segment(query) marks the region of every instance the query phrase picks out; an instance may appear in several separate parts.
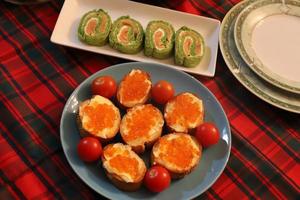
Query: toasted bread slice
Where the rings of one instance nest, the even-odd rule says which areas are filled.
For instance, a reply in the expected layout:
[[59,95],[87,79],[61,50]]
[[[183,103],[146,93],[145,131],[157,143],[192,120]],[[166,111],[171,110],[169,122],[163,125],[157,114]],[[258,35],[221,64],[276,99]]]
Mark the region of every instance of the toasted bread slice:
[[188,174],[192,172],[192,171],[198,164],[200,160],[202,153],[202,148],[193,136],[185,133],[173,133],[162,136],[155,144],[152,149],[151,159],[152,165],[158,164],[164,167],[169,171],[172,178],[175,179],[181,178]]
[[187,92],[180,94],[176,96],[168,102],[167,103],[165,107],[164,114],[165,121],[171,132],[183,132],[187,133],[198,126],[202,123],[203,123],[204,117],[204,106],[202,100],[197,97],[194,94]]
[[136,105],[144,104],[149,98],[152,85],[151,81],[150,76],[148,73],[138,69],[133,69],[125,76],[119,85],[117,92],[117,99],[120,104],[124,107],[126,108],[130,108]]
[[108,99],[99,95],[97,95],[79,104],[79,110],[77,120],[81,136],[91,135],[99,138],[102,142],[106,142],[112,139],[118,132],[121,119],[120,113],[118,108]]
[[114,144],[110,144],[105,147],[103,151],[102,158],[102,164],[107,176],[117,188],[127,191],[135,191],[140,188],[147,169],[143,160],[133,151],[129,145],[125,145],[121,143],[116,143]]
[[145,146],[147,147],[152,146],[155,141],[161,136],[162,129],[164,123],[163,116],[159,109],[150,104],[144,105],[138,105],[128,110],[128,111],[123,117],[121,121],[120,130],[121,136],[125,143],[131,146],[133,150],[137,153],[143,153],[145,150]]

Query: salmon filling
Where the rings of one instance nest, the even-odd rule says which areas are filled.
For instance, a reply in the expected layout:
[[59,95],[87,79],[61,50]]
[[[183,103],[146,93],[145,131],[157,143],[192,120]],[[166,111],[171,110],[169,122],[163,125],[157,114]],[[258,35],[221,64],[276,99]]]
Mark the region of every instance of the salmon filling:
[[85,31],[85,32],[87,35],[91,35],[95,34],[96,28],[98,21],[98,19],[96,18],[91,18],[91,20],[90,18],[86,24]]
[[129,42],[129,38],[128,36],[129,28],[131,27],[127,26],[122,26],[120,29],[118,36],[118,41],[122,43],[127,44]]
[[83,124],[83,128],[93,134],[97,134],[98,133],[106,128],[110,128],[114,126],[114,122],[116,119],[116,115],[115,111],[112,107],[112,106],[105,104],[99,104],[95,105],[88,105],[84,107],[82,111],[83,115]]
[[[194,56],[201,55],[201,44],[200,42],[195,35],[191,32],[182,32],[179,36],[183,38],[183,51],[186,56]],[[194,42],[194,47],[192,50],[192,45]]]
[[125,79],[122,84],[123,89],[122,98],[121,100],[124,102],[129,102],[138,100],[142,99],[146,96],[151,85],[148,80],[149,80],[148,75],[145,73],[141,72],[138,72],[134,73],[130,73]]
[[198,149],[197,149],[191,144],[191,140],[187,137],[180,136],[182,137],[177,137],[172,139],[164,138],[163,137],[160,141],[160,145],[161,145],[163,150],[159,155],[162,161],[163,160],[173,164],[182,169],[187,168],[193,164],[194,157],[200,153]]
[[128,19],[123,19],[125,20],[121,20],[123,21],[121,22],[123,26],[128,26],[132,28],[135,36],[138,34],[138,30],[134,23],[130,20]]
[[166,120],[168,124],[179,124],[184,127],[189,127],[187,126],[191,123],[195,123],[200,115],[201,115],[201,109],[199,105],[192,97],[186,94],[182,94],[184,95],[178,95],[174,101],[174,107],[166,117]]
[[133,35],[134,41],[138,32],[137,28],[136,28],[131,20],[125,19],[121,21],[120,24],[121,25],[117,38],[120,43],[127,44],[130,42],[130,37],[129,32],[131,28],[133,32]]
[[186,37],[184,40],[183,45],[183,49],[184,53],[186,56],[190,56],[191,54],[191,46],[193,42],[193,39],[190,37]]
[[153,35],[153,39],[155,47],[155,48],[160,49],[166,48],[165,47],[164,43],[163,45],[162,39],[164,36],[165,35],[164,30],[163,30],[159,28],[159,29],[156,30]]
[[144,138],[148,139],[150,137],[149,134],[150,130],[154,127],[156,123],[156,119],[159,117],[159,113],[157,111],[153,106],[149,105],[145,105],[142,109],[137,110],[133,113],[132,114],[130,118],[128,116],[127,121],[128,134],[124,135],[123,137],[125,141],[133,141],[140,138]]

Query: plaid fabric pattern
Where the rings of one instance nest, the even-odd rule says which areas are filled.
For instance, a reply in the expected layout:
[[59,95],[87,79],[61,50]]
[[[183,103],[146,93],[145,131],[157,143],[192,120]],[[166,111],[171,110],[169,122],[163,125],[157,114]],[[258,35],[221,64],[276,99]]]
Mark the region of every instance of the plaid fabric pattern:
[[[102,198],[82,182],[74,173],[67,162],[62,150],[59,137],[59,126],[61,113],[64,105],[71,92],[87,77],[97,71],[114,64],[126,62],[126,60],[81,51],[52,44],[49,40],[63,2],[55,0],[45,4],[29,6],[17,6],[1,1],[0,6],[0,133],[0,199],[97,199]],[[229,119],[232,131],[232,150],[228,164],[223,173],[213,186],[196,199],[299,199],[300,171],[299,159],[300,145],[300,119],[299,115],[280,110],[262,101],[253,95],[240,85],[227,68],[219,52],[216,76],[212,78],[196,77],[210,89],[221,103]],[[161,1],[139,0],[141,2],[214,18],[221,20],[225,14],[238,0],[169,0]]]

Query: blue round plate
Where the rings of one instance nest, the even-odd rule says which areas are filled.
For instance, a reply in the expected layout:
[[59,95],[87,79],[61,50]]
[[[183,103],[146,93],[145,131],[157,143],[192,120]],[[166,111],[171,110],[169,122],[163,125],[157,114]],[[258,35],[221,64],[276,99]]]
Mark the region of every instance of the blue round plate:
[[[69,163],[78,176],[89,186],[100,194],[110,199],[120,199],[124,200],[131,199],[190,199],[199,195],[208,189],[218,178],[224,169],[229,158],[231,146],[231,136],[229,124],[226,116],[220,104],[211,92],[203,85],[193,77],[183,72],[157,64],[135,62],[116,65],[99,71],[88,78],[80,84],[70,96],[64,108],[61,119],[60,130],[62,147]],[[83,101],[91,97],[90,88],[92,80],[98,76],[105,75],[111,75],[119,82],[125,74],[126,74],[132,69],[140,69],[146,71],[150,74],[153,83],[163,79],[173,83],[177,94],[181,92],[191,92],[197,94],[204,101],[205,113],[205,121],[214,122],[220,131],[221,139],[217,144],[203,151],[202,157],[198,166],[193,172],[182,179],[178,180],[172,182],[169,188],[162,192],[157,194],[152,193],[143,187],[139,190],[135,192],[124,192],[117,189],[106,177],[100,163],[96,164],[87,164],[81,161],[77,155],[76,148],[80,138],[76,123],[76,114],[78,107],[78,103]],[[147,153],[143,157],[147,162]]]

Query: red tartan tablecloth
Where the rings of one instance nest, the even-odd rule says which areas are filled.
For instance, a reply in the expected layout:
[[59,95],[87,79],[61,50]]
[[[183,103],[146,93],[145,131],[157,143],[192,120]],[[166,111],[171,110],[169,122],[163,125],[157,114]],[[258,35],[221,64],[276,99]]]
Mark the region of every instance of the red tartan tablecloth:
[[[63,2],[54,0],[45,4],[30,6],[18,6],[0,1],[0,8],[0,132],[0,199],[97,199],[101,197],[81,181],[72,170],[67,162],[61,147],[59,136],[59,126],[62,110],[67,99],[73,90],[87,77],[97,71],[113,64],[127,62],[124,60],[72,49],[53,44],[49,40]],[[195,76],[212,91],[222,105],[230,122],[232,133],[232,149],[228,164],[221,176],[211,188],[201,195],[197,199],[294,199],[299,198],[300,172],[299,158],[300,146],[300,116],[276,108],[264,102],[253,95],[238,82],[227,68],[222,57],[219,52],[216,75],[213,79]],[[225,14],[238,0],[174,0],[156,1],[143,1],[143,2],[191,13],[215,18],[222,20]]]

